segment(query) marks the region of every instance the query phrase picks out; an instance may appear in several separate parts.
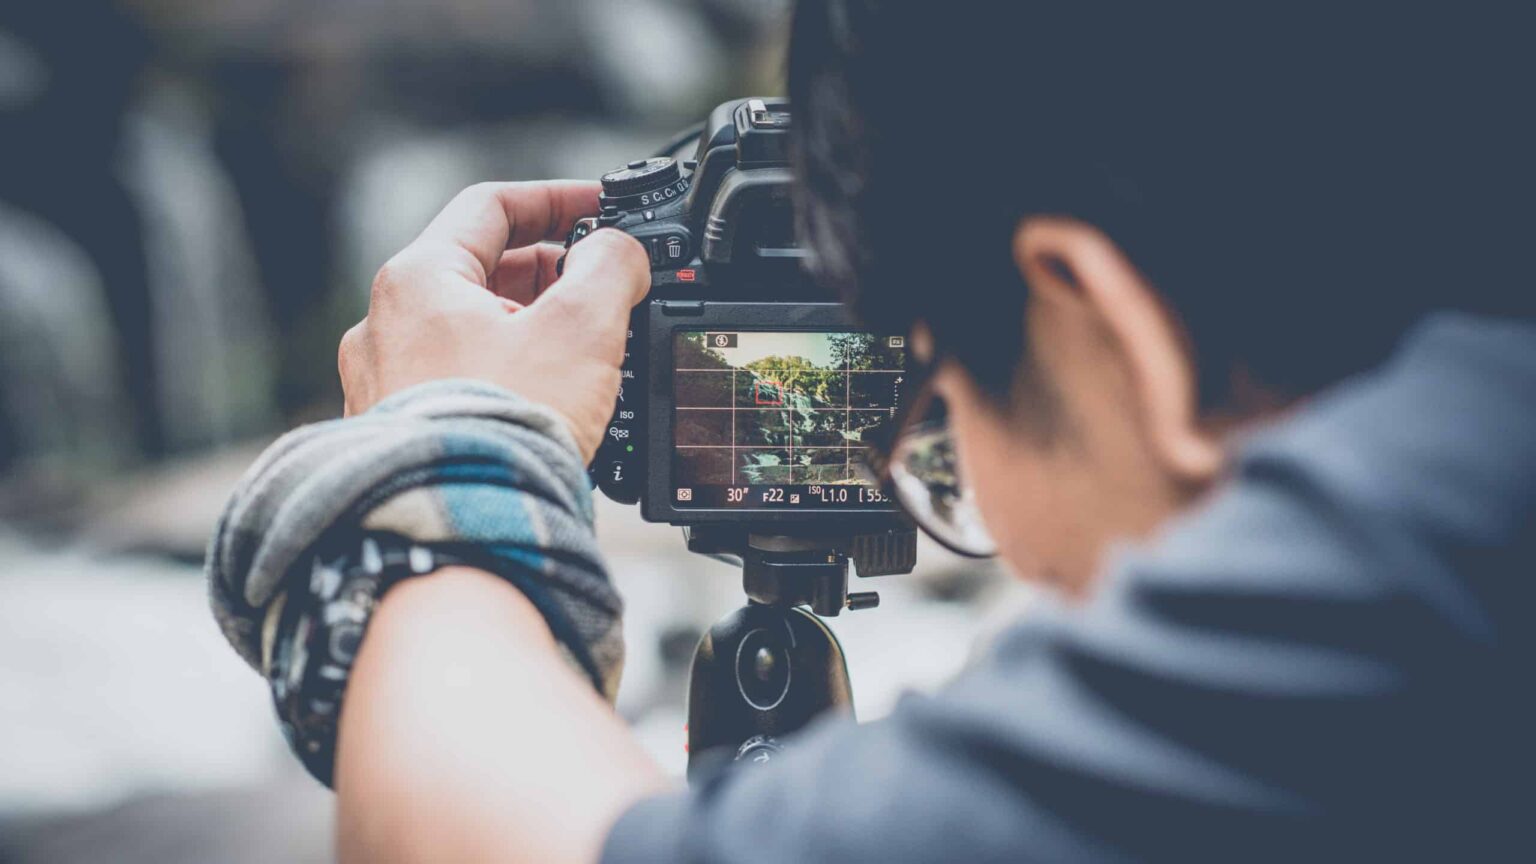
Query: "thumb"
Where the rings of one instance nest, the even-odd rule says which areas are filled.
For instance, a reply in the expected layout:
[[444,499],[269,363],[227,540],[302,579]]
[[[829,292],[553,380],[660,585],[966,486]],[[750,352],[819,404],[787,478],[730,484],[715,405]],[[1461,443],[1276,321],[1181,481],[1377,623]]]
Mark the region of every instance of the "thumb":
[[533,306],[553,300],[552,305],[575,311],[589,323],[627,320],[629,311],[644,298],[650,286],[649,259],[640,243],[626,233],[612,229],[601,229],[574,244],[567,253],[562,276],[549,287]]

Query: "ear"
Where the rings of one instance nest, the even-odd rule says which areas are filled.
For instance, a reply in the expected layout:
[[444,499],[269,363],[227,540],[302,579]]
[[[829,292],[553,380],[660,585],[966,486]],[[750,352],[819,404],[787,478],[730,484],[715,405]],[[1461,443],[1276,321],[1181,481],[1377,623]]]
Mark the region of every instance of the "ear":
[[1128,368],[1140,416],[1154,458],[1181,480],[1202,484],[1212,479],[1222,466],[1224,455],[1220,439],[1199,422],[1193,360],[1183,333],[1152,287],[1108,237],[1093,227],[1079,221],[1055,217],[1033,217],[1022,221],[1014,236],[1014,256],[1031,291],[1044,298],[1076,304],[1102,327]]

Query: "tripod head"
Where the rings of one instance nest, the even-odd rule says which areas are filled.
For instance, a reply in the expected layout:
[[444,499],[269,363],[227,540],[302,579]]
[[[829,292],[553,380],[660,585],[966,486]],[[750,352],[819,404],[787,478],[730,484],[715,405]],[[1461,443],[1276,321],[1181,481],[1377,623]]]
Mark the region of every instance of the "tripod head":
[[844,610],[872,609],[880,600],[875,592],[848,592],[848,575],[850,560],[860,576],[910,572],[915,561],[915,533],[910,529],[840,538],[812,534],[762,535],[732,528],[696,529],[688,531],[688,549],[742,566],[747,605],[724,617],[701,637],[692,665],[688,702],[688,776],[693,780],[719,761],[768,762],[782,749],[781,737],[800,728],[828,709],[853,713],[851,689],[844,654],[837,638],[817,616],[837,616]]
[[701,525],[684,529],[688,550],[743,567],[743,587],[750,601],[763,605],[784,607],[809,606],[820,616],[835,617],[845,608],[853,610],[878,606],[878,595],[873,592],[848,593],[848,566],[851,561],[860,577],[911,573],[916,561],[916,529],[900,527],[871,533],[836,535],[809,532],[757,533],[737,525]]

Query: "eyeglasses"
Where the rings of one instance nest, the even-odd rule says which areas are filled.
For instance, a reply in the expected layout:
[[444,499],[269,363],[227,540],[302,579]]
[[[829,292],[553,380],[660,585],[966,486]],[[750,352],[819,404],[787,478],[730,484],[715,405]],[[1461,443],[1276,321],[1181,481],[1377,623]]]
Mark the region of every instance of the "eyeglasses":
[[930,537],[955,553],[969,557],[991,557],[997,553],[996,544],[985,527],[972,490],[963,483],[958,456],[947,422],[947,410],[942,400],[932,390],[931,377],[925,374],[907,413],[886,427],[888,433],[870,442],[865,465],[872,481],[879,484]]

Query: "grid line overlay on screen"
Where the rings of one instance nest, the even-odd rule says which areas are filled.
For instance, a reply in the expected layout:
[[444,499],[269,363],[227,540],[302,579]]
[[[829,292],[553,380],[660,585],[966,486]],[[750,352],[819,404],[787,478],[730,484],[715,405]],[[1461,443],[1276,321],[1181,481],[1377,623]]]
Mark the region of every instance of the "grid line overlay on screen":
[[[682,474],[679,487],[716,483],[738,486],[860,483],[856,470],[866,432],[894,410],[894,389],[905,370],[885,362],[863,367],[854,361],[868,362],[869,354],[846,348],[829,363],[812,353],[765,357],[748,365],[715,366],[711,362],[681,363],[674,368],[679,398],[675,405],[679,433],[672,444],[679,453],[696,453],[688,462],[701,467]],[[759,341],[751,347],[759,358],[767,351]],[[705,471],[719,479],[711,481],[693,471]],[[728,350],[716,353],[732,353],[738,348],[733,340]],[[741,350],[745,352],[747,335],[743,332]]]
[[731,415],[731,452],[730,456],[731,472],[731,482],[734,486],[737,480],[736,473],[737,467],[735,449],[736,436],[737,432],[736,425],[736,411],[737,375],[738,369],[732,366],[731,373],[732,378],[731,385],[732,410]]

